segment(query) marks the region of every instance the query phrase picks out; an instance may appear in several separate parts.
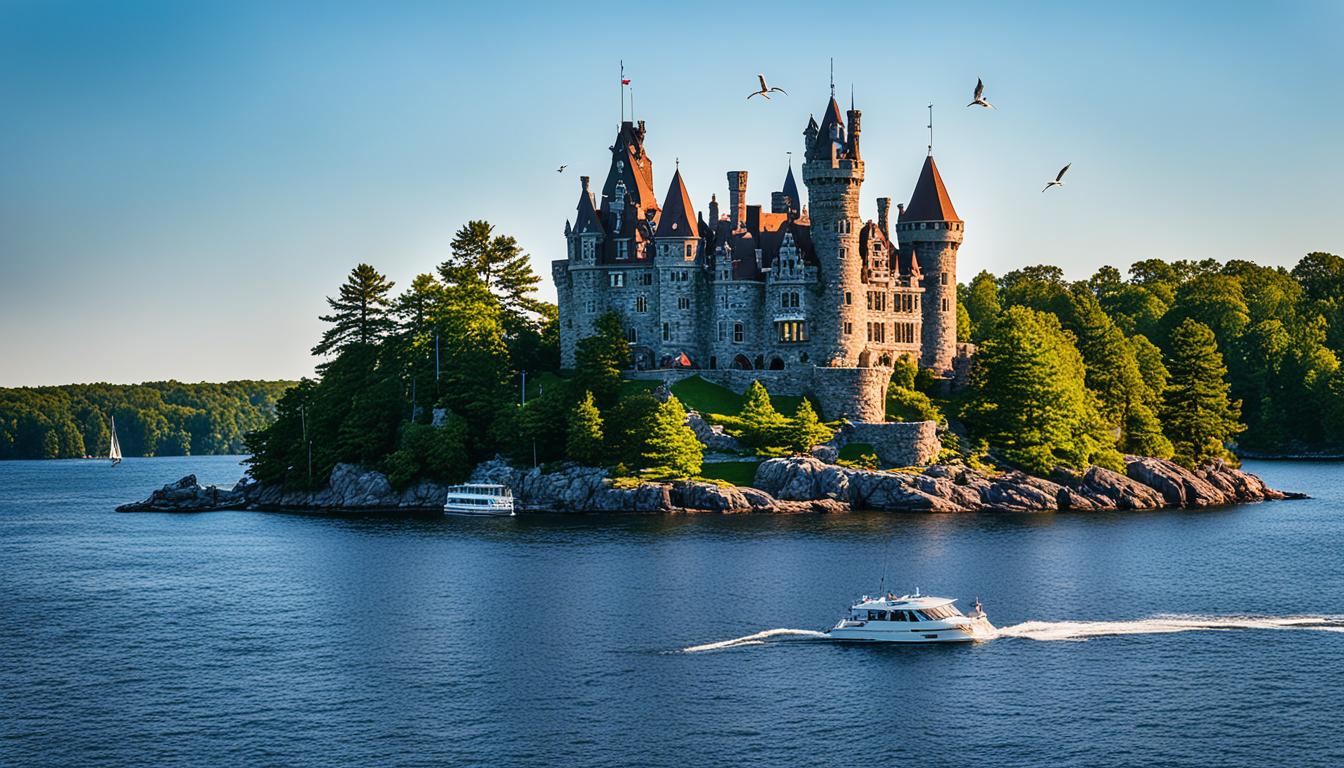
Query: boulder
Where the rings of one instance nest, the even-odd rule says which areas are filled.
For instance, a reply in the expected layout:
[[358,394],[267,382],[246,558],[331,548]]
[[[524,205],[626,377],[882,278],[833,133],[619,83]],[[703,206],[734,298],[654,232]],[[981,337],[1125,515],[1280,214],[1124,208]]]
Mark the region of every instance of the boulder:
[[1111,470],[1095,466],[1088,469],[1079,480],[1078,490],[1096,500],[1104,499],[1109,502],[1111,508],[1130,510],[1162,508],[1165,504],[1165,499],[1162,493],[1127,476]]
[[1203,507],[1226,503],[1237,500],[1202,477],[1168,460],[1149,457],[1126,457],[1126,473],[1128,477],[1160,492],[1168,505],[1188,507]]
[[753,485],[782,501],[808,501],[827,498],[844,501],[850,500],[848,470],[841,467],[826,464],[813,456],[794,456],[767,460],[758,466]]
[[722,425],[712,425],[703,418],[699,412],[692,410],[687,413],[685,424],[690,427],[699,442],[703,444],[707,450],[717,452],[736,452],[742,449],[740,442],[735,438],[725,433]]
[[199,512],[243,508],[247,503],[247,498],[237,484],[233,489],[225,489],[215,485],[203,486],[199,484],[195,475],[188,475],[174,483],[168,484],[152,492],[145,501],[117,506],[116,512]]

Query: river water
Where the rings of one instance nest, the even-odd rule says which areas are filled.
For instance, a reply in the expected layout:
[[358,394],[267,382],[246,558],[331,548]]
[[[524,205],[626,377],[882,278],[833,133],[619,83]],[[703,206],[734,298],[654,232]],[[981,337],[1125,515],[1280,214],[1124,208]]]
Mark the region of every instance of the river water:
[[[88,461],[0,462],[0,765],[120,766],[143,765],[589,765],[892,764],[1250,766],[1344,765],[1344,515],[1344,463],[1247,463],[1273,485],[1312,494],[1314,499],[1196,511],[1052,515],[622,516],[525,516],[507,519],[333,517],[266,513],[116,514],[111,508],[191,471],[207,482],[232,483],[241,473],[237,456],[128,460],[118,468]],[[972,646],[888,647],[830,644],[809,634],[834,622],[851,599],[876,590],[885,573],[887,588],[981,600],[1005,636]]]

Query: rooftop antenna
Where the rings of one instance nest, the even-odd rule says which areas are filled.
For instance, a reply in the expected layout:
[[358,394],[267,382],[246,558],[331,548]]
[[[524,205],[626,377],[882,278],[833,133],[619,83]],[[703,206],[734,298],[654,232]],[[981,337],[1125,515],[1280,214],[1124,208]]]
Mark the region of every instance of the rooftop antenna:
[[791,161],[792,151],[786,151],[786,155],[788,156],[788,165],[790,169],[791,167]]
[[834,69],[834,60],[832,56],[830,59],[830,91],[832,99],[834,98],[835,94]]
[[928,155],[932,156],[933,134],[933,106],[931,102],[928,106],[929,120],[927,127],[929,130],[929,134]]

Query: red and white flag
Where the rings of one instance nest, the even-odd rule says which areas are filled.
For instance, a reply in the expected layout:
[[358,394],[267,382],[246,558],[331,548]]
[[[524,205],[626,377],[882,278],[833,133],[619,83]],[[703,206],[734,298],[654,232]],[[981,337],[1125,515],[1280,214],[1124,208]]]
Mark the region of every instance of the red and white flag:
[[629,78],[626,78],[622,77],[621,80],[621,84],[624,85],[630,85],[631,81]]

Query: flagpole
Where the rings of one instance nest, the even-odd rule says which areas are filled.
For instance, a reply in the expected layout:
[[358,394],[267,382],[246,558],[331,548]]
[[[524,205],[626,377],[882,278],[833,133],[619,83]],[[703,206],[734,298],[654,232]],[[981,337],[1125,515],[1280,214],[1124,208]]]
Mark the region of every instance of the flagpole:
[[625,102],[625,94],[624,90],[625,86],[624,70],[623,65],[623,60],[620,60],[620,90],[621,112],[621,122],[622,126],[624,122]]

